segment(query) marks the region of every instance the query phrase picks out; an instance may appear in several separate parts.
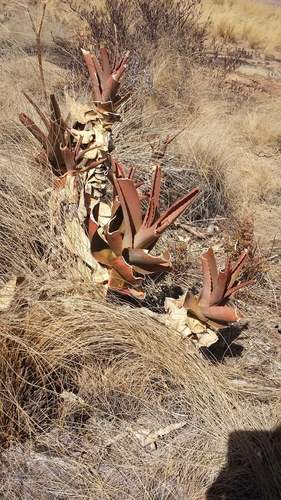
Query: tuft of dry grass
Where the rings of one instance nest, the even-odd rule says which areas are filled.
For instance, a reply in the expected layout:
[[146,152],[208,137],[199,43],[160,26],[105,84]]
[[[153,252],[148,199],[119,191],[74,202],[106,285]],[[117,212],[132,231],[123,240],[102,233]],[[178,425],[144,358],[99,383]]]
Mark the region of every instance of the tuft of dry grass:
[[280,51],[281,43],[281,11],[278,5],[274,6],[261,2],[251,2],[247,0],[202,0],[203,12],[203,18],[210,17],[212,28],[217,36],[223,38],[226,42],[238,43],[246,48],[256,49],[260,49],[268,55],[273,55]]
[[[275,426],[279,420],[274,410],[278,389],[268,384],[261,390],[258,373],[250,382],[248,360],[238,360],[231,366],[212,365],[193,349],[143,311],[122,305],[106,303],[88,299],[62,288],[60,293],[45,284],[47,297],[43,300],[34,299],[39,285],[33,280],[20,290],[11,311],[1,316],[1,358],[2,392],[8,396],[4,398],[1,418],[2,438],[10,436],[10,445],[14,445],[21,438],[36,435],[36,441],[30,441],[29,451],[12,447],[5,454],[6,478],[2,484],[12,497],[17,494],[16,477],[23,474],[25,487],[37,498],[40,489],[42,498],[52,498],[58,488],[63,496],[80,495],[84,498],[93,487],[99,497],[155,498],[175,490],[181,499],[189,495],[199,499],[226,461],[228,436],[231,432],[237,446],[241,429],[261,431]],[[155,439],[157,449],[142,444],[145,436],[176,423],[183,423],[181,430],[168,432],[167,437]],[[33,473],[31,478],[20,469],[29,454],[29,466]],[[261,394],[268,411],[256,412],[261,405]],[[252,487],[259,476],[251,476],[249,480]],[[55,454],[53,463],[48,462],[47,456]],[[276,492],[276,485],[272,484],[268,491]],[[66,485],[62,487],[64,473],[67,477]],[[11,467],[18,472],[11,475]],[[59,460],[61,466],[54,472]],[[24,297],[25,307],[20,303]],[[50,473],[52,477],[50,495]]]

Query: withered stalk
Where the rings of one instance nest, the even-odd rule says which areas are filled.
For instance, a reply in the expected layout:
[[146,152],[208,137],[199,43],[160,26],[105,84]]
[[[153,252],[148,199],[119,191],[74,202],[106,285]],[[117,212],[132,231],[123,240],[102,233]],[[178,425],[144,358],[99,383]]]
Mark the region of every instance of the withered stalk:
[[47,4],[46,0],[43,5],[42,10],[41,17],[38,25],[36,29],[36,27],[30,11],[28,7],[27,9],[31,22],[32,28],[36,36],[37,55],[39,67],[40,77],[42,88],[43,94],[46,101],[48,100],[47,95],[46,87],[45,83],[43,67],[42,63],[41,42],[41,32],[44,18]]

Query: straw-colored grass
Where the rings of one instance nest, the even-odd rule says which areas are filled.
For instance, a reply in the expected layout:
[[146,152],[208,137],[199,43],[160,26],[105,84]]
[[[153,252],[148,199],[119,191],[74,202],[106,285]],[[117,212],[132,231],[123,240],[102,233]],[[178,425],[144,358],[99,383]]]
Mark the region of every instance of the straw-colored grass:
[[217,36],[222,37],[225,41],[242,45],[247,49],[260,49],[268,55],[273,54],[281,50],[281,10],[277,2],[275,6],[270,5],[265,2],[258,2],[246,0],[202,0],[203,12],[203,19],[209,16],[212,24],[212,28]]

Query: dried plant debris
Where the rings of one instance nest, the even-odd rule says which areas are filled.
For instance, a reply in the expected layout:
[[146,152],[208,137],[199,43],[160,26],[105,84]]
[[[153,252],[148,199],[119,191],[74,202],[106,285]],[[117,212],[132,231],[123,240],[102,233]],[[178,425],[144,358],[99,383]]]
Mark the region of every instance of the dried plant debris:
[[178,299],[167,298],[165,302],[165,306],[168,317],[167,324],[173,325],[175,329],[185,336],[192,338],[200,346],[209,346],[217,340],[216,330],[225,328],[231,323],[236,322],[244,316],[233,307],[226,305],[238,290],[253,283],[253,279],[242,283],[237,280],[248,257],[248,250],[244,250],[239,257],[236,263],[231,268],[231,257],[228,257],[224,271],[218,271],[217,265],[213,249],[209,248],[203,255],[202,259],[203,275],[203,286],[197,297],[187,291],[186,294]]
[[0,312],[2,312],[7,311],[10,307],[15,295],[17,286],[18,286],[25,280],[25,276],[18,276],[11,279],[5,284],[0,288]]
[[[145,298],[145,292],[142,286],[143,279],[134,274],[152,274],[171,270],[170,254],[164,251],[161,255],[154,255],[150,253],[161,235],[178,216],[189,206],[199,193],[199,187],[194,189],[174,202],[161,216],[157,218],[157,211],[159,203],[161,180],[161,167],[156,167],[153,177],[151,191],[145,195],[140,195],[137,190],[138,185],[133,180],[134,170],[131,170],[127,178],[122,164],[112,158],[112,173],[110,179],[113,185],[113,199],[111,216],[110,220],[103,228],[99,222],[99,201],[93,208],[89,221],[89,233],[92,255],[97,261],[110,269],[109,288],[120,292],[140,298]],[[148,201],[146,212],[143,217],[141,206],[141,200],[144,196]]]

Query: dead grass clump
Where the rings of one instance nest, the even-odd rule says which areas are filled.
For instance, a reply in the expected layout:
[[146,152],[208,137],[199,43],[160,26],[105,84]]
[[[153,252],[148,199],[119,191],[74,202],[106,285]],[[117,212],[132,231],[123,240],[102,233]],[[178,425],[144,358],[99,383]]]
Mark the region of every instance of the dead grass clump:
[[[199,500],[218,473],[232,449],[227,450],[228,434],[247,428],[258,431],[275,425],[276,415],[270,419],[261,411],[257,412],[261,402],[233,386],[231,380],[243,377],[243,363],[241,359],[238,377],[238,367],[228,368],[212,365],[144,311],[93,300],[83,299],[77,295],[57,291],[58,279],[48,291],[48,298],[20,307],[20,295],[10,311],[1,315],[1,332],[2,414],[1,418],[2,444],[16,443],[20,436],[37,436],[26,441],[25,449],[12,446],[2,455],[5,473],[2,483],[13,499],[19,492],[18,478],[23,476],[24,488],[28,486],[34,497],[50,499],[56,490],[63,495],[86,495],[90,491],[98,492],[96,498],[120,498],[120,494],[129,498],[153,498],[174,491],[179,499],[191,495]],[[247,468],[249,489],[253,490],[256,480],[256,464],[253,470]],[[26,298],[36,286],[34,281],[20,292]],[[277,488],[276,483],[267,488],[272,492]],[[222,487],[228,487],[229,473]],[[51,463],[48,456],[54,457]]]
[[223,38],[228,38],[231,43],[237,42],[246,48],[259,49],[265,50],[269,54],[273,55],[280,49],[281,36],[280,23],[281,17],[281,13],[277,6],[268,5],[264,3],[241,0],[222,0],[216,1],[202,0],[203,16],[203,20],[210,17],[211,27],[215,34]]
[[234,120],[238,127],[242,127],[244,137],[248,140],[250,145],[255,153],[266,156],[274,155],[280,151],[281,147],[281,127],[278,109],[278,98],[275,102],[274,98],[273,100],[259,105],[249,106],[240,113],[237,114]]

